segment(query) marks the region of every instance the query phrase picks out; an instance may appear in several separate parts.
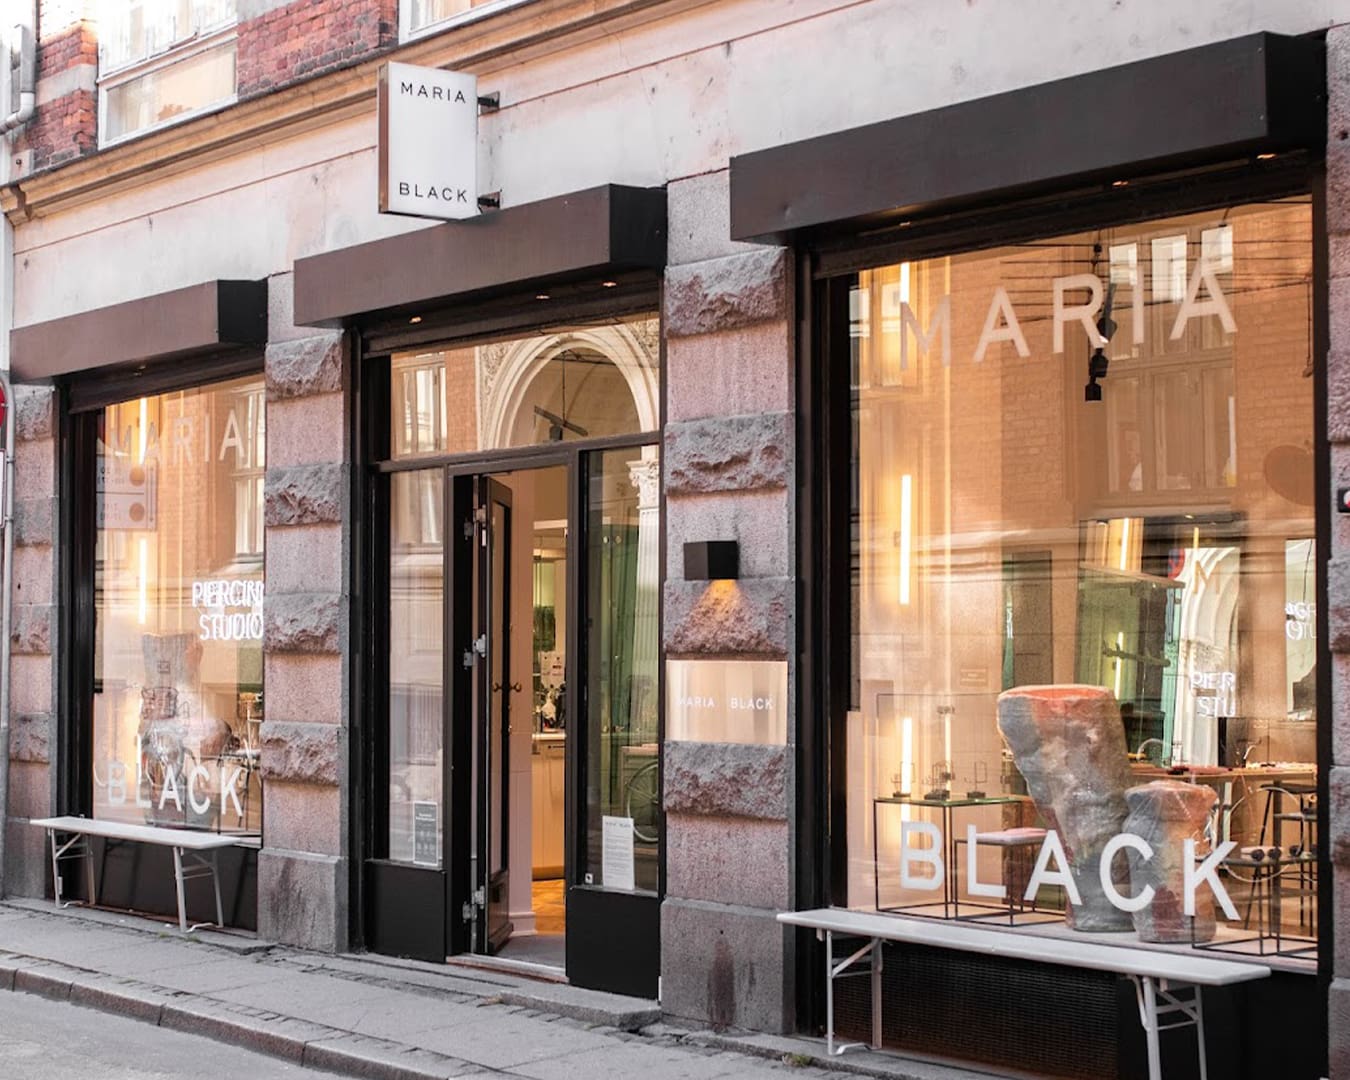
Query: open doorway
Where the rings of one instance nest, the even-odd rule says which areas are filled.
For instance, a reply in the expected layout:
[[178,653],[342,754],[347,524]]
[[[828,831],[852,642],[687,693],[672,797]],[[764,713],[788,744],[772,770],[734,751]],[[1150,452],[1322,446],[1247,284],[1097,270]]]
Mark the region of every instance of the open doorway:
[[[492,541],[507,546],[500,559],[509,565],[509,597],[502,606],[506,613],[505,674],[501,654],[487,656],[492,691],[503,684],[507,687],[505,784],[495,779],[488,796],[505,848],[507,920],[490,934],[486,949],[505,958],[560,968],[565,966],[566,805],[570,696],[567,680],[568,558],[568,469],[559,465],[492,476],[489,509],[501,529],[503,496],[509,498],[510,527],[505,538],[493,534]],[[488,627],[489,651],[495,635]],[[502,858],[494,843],[491,855]]]

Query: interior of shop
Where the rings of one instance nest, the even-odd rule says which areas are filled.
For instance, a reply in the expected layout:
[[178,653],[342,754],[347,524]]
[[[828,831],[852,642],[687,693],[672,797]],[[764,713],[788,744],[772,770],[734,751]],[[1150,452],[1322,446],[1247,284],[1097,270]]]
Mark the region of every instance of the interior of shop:
[[[1198,856],[1233,841],[1218,870],[1238,917],[1202,909],[1171,938],[1126,917],[1116,928],[1150,945],[1161,941],[1311,964],[1315,961],[1317,725],[1310,204],[1302,198],[1242,206],[861,272],[852,290],[849,311],[854,393],[854,621],[849,739],[849,905],[1060,931],[1065,925],[1065,890],[1047,887],[1027,901],[1023,891],[1048,829],[1091,849],[1075,825],[1096,813],[1093,791],[1111,804],[1112,832],[1153,829],[1169,844],[1191,836]],[[919,821],[935,824],[955,875],[935,891],[922,864],[901,870],[901,833]],[[1094,690],[1108,711],[1076,752],[1061,698]],[[1054,802],[1040,771],[1057,752],[1057,767],[1073,775],[1078,802]],[[1120,851],[1113,870],[1124,894],[1147,878],[1140,862]],[[981,883],[1003,884],[1010,899],[989,903],[970,891],[972,865]],[[1193,806],[1186,830],[1154,804],[1162,797]],[[1035,737],[1020,745],[1021,707]],[[973,862],[966,849],[969,827],[980,837]]]

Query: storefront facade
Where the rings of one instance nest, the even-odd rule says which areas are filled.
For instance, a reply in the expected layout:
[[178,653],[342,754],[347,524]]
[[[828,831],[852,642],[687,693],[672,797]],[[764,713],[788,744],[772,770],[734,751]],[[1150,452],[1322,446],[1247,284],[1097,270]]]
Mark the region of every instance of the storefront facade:
[[[328,73],[254,84],[267,35],[297,4],[212,5],[203,56],[235,50],[237,100],[137,133],[128,59],[97,86],[120,128],[67,163],[46,159],[33,131],[3,192],[16,255],[10,366],[20,390],[7,893],[51,895],[50,864],[32,819],[56,812],[239,834],[226,870],[227,923],[300,947],[526,965],[576,984],[657,998],[672,1018],[759,1030],[817,1032],[824,1018],[820,944],[777,923],[779,911],[834,906],[983,921],[1015,933],[1110,932],[1114,943],[1242,958],[1271,967],[1270,979],[1213,997],[1210,1066],[1236,1074],[1342,1075],[1337,938],[1341,665],[1341,306],[1346,38],[1337,4],[1203,5],[1185,28],[1160,12],[983,11],[821,1],[787,19],[774,3],[615,3],[404,5]],[[899,1050],[1065,1076],[1138,1075],[1141,1047],[1132,991],[1112,976],[929,950],[887,964],[886,1044]],[[472,72],[501,107],[480,117],[480,187],[502,199],[475,222],[428,225],[376,213],[375,72],[387,58]],[[99,903],[163,913],[173,885],[152,849],[99,850]],[[1144,884],[1174,890],[1198,911],[1128,910]],[[1180,841],[1229,859],[1188,884]],[[842,1027],[869,1028],[862,996],[840,998]]]

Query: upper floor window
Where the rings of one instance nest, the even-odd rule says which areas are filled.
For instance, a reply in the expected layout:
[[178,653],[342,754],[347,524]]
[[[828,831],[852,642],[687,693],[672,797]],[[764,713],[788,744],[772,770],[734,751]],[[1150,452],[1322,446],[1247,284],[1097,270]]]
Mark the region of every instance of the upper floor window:
[[100,23],[100,142],[107,144],[232,101],[236,92],[236,48],[237,0],[103,0]]
[[402,40],[443,29],[525,3],[531,0],[399,0],[400,36]]

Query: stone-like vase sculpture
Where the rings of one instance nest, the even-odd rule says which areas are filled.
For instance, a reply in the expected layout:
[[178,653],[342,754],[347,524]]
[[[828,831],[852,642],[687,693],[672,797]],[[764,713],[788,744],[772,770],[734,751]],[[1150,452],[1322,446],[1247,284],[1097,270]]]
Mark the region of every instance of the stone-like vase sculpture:
[[1197,855],[1208,853],[1208,845],[1203,842],[1205,826],[1218,798],[1213,788],[1171,780],[1159,780],[1126,790],[1129,812],[1124,829],[1142,838],[1153,848],[1153,858],[1146,860],[1135,850],[1128,851],[1132,894],[1137,895],[1149,885],[1155,890],[1151,903],[1133,914],[1133,923],[1140,939],[1147,942],[1184,943],[1212,940],[1215,932],[1214,898],[1208,889],[1197,889],[1192,939],[1191,919],[1183,914],[1184,866],[1184,840],[1195,840]]
[[[1127,750],[1117,702],[1111,693],[1099,687],[1082,685],[1016,687],[999,695],[998,725],[1041,815],[1062,841],[1081,903],[1068,905],[1065,922],[1073,929],[1088,932],[1130,931],[1131,917],[1111,904],[1102,888],[1098,869],[1101,852],[1109,839],[1121,831],[1127,812],[1124,793],[1129,781]],[[1112,880],[1123,893],[1127,887],[1128,868],[1123,858],[1113,869]]]

